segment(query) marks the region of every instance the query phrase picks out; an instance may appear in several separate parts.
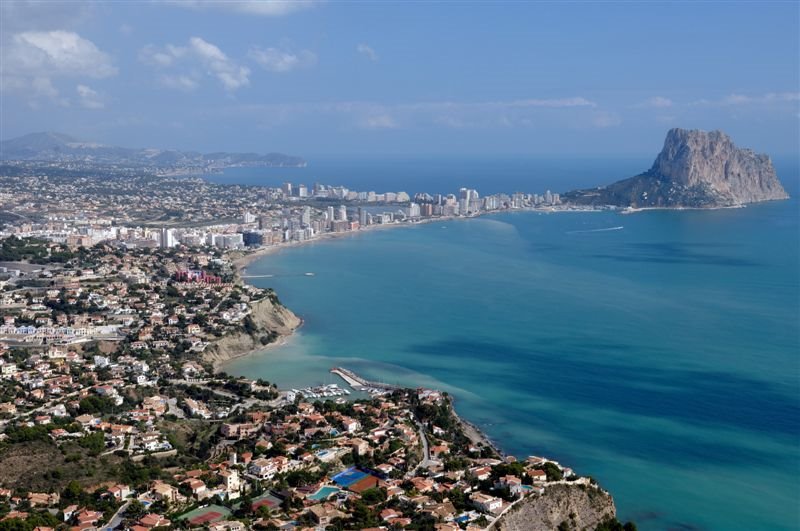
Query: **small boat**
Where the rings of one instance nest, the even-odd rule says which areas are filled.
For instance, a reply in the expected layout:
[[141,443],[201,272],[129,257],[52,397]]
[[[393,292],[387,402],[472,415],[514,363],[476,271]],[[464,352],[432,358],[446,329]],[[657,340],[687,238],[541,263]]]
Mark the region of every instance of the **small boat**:
[[312,272],[307,272],[303,274],[306,276],[312,276],[316,275]]

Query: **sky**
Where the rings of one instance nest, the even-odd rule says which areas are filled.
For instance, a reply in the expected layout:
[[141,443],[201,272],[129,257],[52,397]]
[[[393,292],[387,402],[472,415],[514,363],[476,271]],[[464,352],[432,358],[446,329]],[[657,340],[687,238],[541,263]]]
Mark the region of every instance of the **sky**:
[[3,0],[0,7],[0,138],[7,139],[36,131],[54,131],[105,144],[213,151],[282,152],[297,155],[634,155],[658,153],[668,128],[723,129],[740,145],[775,155],[797,154],[800,143],[800,2],[477,2],[214,1],[20,2]]

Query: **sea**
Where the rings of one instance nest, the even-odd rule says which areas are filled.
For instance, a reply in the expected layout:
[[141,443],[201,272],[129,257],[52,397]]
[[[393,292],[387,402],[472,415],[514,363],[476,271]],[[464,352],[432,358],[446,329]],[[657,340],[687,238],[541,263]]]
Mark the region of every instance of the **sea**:
[[[594,478],[614,495],[620,520],[634,520],[642,530],[797,530],[800,526],[800,231],[798,227],[800,170],[796,157],[775,160],[778,174],[793,199],[732,209],[694,211],[507,213],[360,233],[278,251],[248,266],[257,286],[274,288],[283,303],[306,320],[302,328],[281,346],[231,362],[223,369],[232,374],[265,378],[287,388],[340,381],[328,372],[332,366],[344,366],[373,380],[443,389],[454,397],[457,410],[511,454],[546,456]],[[379,158],[312,160],[306,169],[235,169],[211,178],[217,182],[276,185],[282,182],[339,184],[358,190],[446,193],[467,185],[480,193],[561,191],[610,182],[650,167],[648,158],[493,159]]]

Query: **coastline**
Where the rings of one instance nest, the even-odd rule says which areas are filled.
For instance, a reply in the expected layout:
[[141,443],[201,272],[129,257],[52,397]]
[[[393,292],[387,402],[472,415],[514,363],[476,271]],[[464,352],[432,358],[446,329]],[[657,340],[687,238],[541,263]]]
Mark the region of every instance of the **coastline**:
[[[548,214],[552,213],[575,212],[602,212],[610,209],[592,207],[588,208],[551,208],[545,209],[528,208],[516,209],[507,209],[477,213],[471,216],[455,216],[427,218],[414,222],[408,222],[373,225],[354,231],[335,233],[325,233],[311,239],[262,247],[237,257],[232,260],[237,277],[243,282],[247,283],[247,267],[254,262],[266,256],[285,249],[290,249],[319,242],[334,240],[345,237],[353,237],[373,231],[415,226],[423,224],[467,220],[490,215],[508,213],[535,212]],[[303,326],[304,320],[299,316],[300,324],[286,334],[282,334],[278,340],[270,344],[242,352],[224,359],[215,360],[213,364],[214,372],[220,372],[226,365],[232,361],[266,352],[275,348],[285,346],[299,328]],[[480,444],[490,448],[503,458],[507,455],[496,442],[477,426],[457,414],[454,403],[451,408],[453,414],[459,423],[466,437],[470,439],[476,445]]]
[[[384,224],[376,224],[350,231],[342,232],[327,232],[306,240],[264,246],[245,253],[233,259],[232,263],[237,270],[237,274],[244,280],[246,276],[246,268],[255,261],[263,257],[278,251],[330,240],[346,237],[352,237],[373,231],[412,227],[425,224],[452,221],[461,221],[499,214],[514,213],[540,213],[545,214],[578,212],[582,213],[589,212],[603,212],[611,209],[591,207],[583,208],[556,208],[552,207],[547,209],[537,208],[511,208],[488,211],[483,211],[467,216],[446,216],[426,218],[411,222],[399,222]],[[618,211],[621,209],[612,209]]]
[[451,409],[452,413],[460,425],[466,437],[475,445],[482,445],[490,448],[498,454],[501,458],[505,459],[507,455],[499,446],[499,445],[477,426],[471,422],[466,420],[457,413],[454,403],[451,403]]
[[259,348],[252,349],[243,351],[239,353],[227,356],[223,359],[214,359],[212,362],[213,372],[216,374],[224,371],[224,366],[236,360],[263,353],[276,348],[285,346],[294,335],[296,330],[303,326],[304,320],[300,317],[300,324],[288,334],[283,334],[275,341],[266,345],[263,345]]
[[732,209],[739,209],[746,208],[748,204],[739,204],[735,205],[714,206],[706,207],[684,207],[680,206],[676,207],[620,207],[616,209],[621,215],[626,215],[650,211],[708,211]]

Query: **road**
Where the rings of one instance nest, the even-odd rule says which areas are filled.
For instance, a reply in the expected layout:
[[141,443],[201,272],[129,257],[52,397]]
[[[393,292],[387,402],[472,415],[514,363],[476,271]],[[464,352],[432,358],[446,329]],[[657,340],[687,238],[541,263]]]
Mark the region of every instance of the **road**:
[[106,529],[111,530],[115,529],[121,525],[123,518],[124,513],[130,503],[131,500],[127,500],[117,511],[106,526],[102,526]]
[[[421,468],[429,469],[433,463],[431,459],[429,444],[423,425],[416,419],[413,419],[417,427],[420,440],[422,445],[423,457],[422,461],[418,464],[417,468],[423,467]],[[406,474],[407,478],[414,476],[415,470],[409,470]]]

